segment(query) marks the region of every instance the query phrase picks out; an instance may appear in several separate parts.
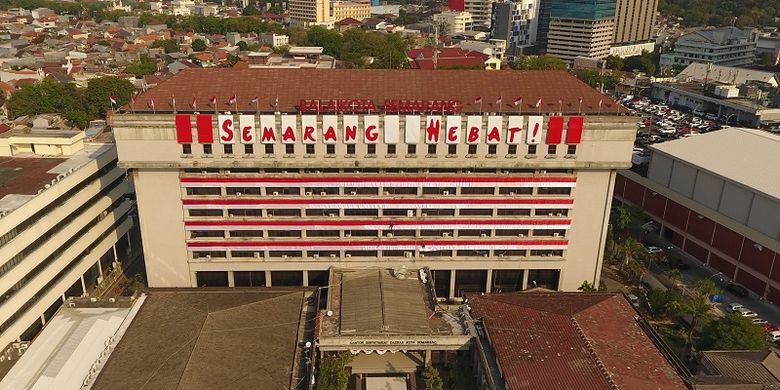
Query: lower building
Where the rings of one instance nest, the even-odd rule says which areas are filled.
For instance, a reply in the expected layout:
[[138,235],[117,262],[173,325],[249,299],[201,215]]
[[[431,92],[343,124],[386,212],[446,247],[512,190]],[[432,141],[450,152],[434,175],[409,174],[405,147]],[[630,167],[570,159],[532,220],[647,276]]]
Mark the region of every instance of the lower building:
[[656,13],[658,6],[658,0],[617,0],[616,4],[614,36],[613,41],[616,44],[622,44],[649,41],[652,36],[656,18]]
[[331,24],[330,4],[330,0],[292,0],[288,2],[288,9],[291,27],[306,27],[316,25],[326,25]]
[[617,200],[640,208],[660,226],[660,235],[682,250],[718,272],[723,276],[744,286],[755,294],[776,304],[780,302],[780,186],[780,175],[775,168],[780,147],[780,136],[754,129],[727,128],[717,131],[654,145],[646,177],[630,171],[621,171],[615,186],[615,196]]
[[755,60],[757,36],[754,36],[751,30],[743,30],[730,26],[693,32],[679,37],[675,42],[673,51],[661,55],[660,66],[665,69],[674,66],[686,66],[694,62],[709,63],[726,66],[743,66],[753,64]]
[[491,17],[491,37],[495,39],[501,39],[506,41],[506,54],[509,59],[513,59],[523,53],[524,48],[533,46],[537,37],[538,9],[539,0],[521,0],[517,1],[494,2]]
[[[15,129],[3,134],[1,144],[10,142],[14,155],[0,158],[0,266],[0,349],[15,341],[31,340],[69,296],[81,296],[102,288],[101,282],[112,269],[117,269],[119,261],[130,259],[133,202],[128,198],[128,183],[125,170],[117,166],[117,152],[114,143],[84,143],[84,132],[67,130]],[[46,153],[45,157],[33,153]]]
[[572,63],[576,57],[603,59],[609,56],[614,26],[614,19],[585,20],[566,18],[557,18],[553,17],[550,21],[546,53]]
[[441,27],[439,33],[443,34],[460,33],[472,29],[472,25],[473,23],[471,14],[468,12],[448,11],[433,15],[433,21]]
[[345,19],[351,18],[360,21],[367,19],[371,17],[371,7],[370,3],[361,3],[345,1],[335,1],[331,3],[331,20],[334,22],[338,22]]

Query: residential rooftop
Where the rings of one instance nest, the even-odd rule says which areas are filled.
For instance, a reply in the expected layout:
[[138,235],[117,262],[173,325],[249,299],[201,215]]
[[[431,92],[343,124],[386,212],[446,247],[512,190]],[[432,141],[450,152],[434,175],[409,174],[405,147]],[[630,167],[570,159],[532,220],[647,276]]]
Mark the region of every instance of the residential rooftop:
[[671,141],[653,145],[651,149],[696,167],[774,198],[780,200],[780,170],[776,169],[780,152],[780,136],[763,130],[731,127],[721,130],[698,135],[694,137],[686,137]]

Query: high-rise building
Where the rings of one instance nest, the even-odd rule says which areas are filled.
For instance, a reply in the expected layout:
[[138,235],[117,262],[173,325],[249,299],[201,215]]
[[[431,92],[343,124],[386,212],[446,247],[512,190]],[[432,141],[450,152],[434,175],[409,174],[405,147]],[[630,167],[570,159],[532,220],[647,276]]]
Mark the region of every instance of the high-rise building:
[[549,27],[551,16],[552,4],[554,0],[539,0],[539,6],[537,28],[537,33],[535,45],[537,50],[542,53],[546,52],[549,32]]
[[576,57],[597,58],[604,58],[608,56],[612,41],[615,23],[615,0],[554,0],[552,4],[547,45],[547,53],[560,58],[568,62],[573,62]]
[[433,21],[441,26],[440,34],[461,33],[471,29],[473,24],[471,14],[468,12],[447,11],[433,15]]
[[651,38],[658,4],[658,0],[617,0],[615,16],[615,26],[613,38],[613,43],[618,44],[647,41]]
[[523,48],[532,46],[535,42],[537,34],[537,24],[538,20],[537,16],[539,0],[520,0],[516,1],[506,1],[493,3],[493,8],[491,18],[491,37],[498,39],[504,39],[507,43],[506,56],[511,59],[522,53]]
[[[133,111],[125,110],[112,117],[122,166],[132,169],[150,287],[326,285],[329,267],[431,267],[438,296],[451,297],[468,291],[517,290],[535,286],[575,292],[584,280],[598,284],[616,169],[629,168],[636,121],[615,103],[564,71],[499,72],[444,70],[433,72],[361,70],[200,69],[183,71],[136,99]],[[162,112],[165,100],[181,95],[205,102],[217,95],[217,105],[200,112]],[[158,101],[156,113],[147,104]]]
[[491,26],[492,7],[496,0],[465,0],[465,11],[468,12],[472,15],[472,19],[474,26],[489,27]]
[[313,25],[318,25],[327,24],[331,22],[330,0],[289,0],[288,7],[291,27],[305,27]]
[[363,3],[348,1],[333,1],[331,5],[331,16],[334,23],[348,18],[352,18],[361,21],[371,17],[371,7],[370,3]]
[[30,341],[69,296],[89,294],[117,264],[117,260],[128,259],[131,244],[129,232],[134,225],[130,213],[133,206],[128,197],[128,184],[125,170],[117,166],[117,152],[114,143],[85,142],[85,132],[69,130],[49,130],[35,127],[9,130],[0,136],[0,243],[0,347],[4,349],[15,340]]

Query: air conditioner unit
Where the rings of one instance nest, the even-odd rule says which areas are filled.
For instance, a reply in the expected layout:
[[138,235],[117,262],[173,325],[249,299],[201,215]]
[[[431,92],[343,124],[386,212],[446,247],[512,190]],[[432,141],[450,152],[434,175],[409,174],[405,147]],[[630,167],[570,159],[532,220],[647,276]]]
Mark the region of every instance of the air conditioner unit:
[[562,217],[563,215],[563,213],[558,213],[556,214],[558,217]]
[[356,191],[352,191],[351,190],[350,195],[354,196],[357,195]]
[[236,192],[236,196],[240,197],[241,195],[242,197],[242,193],[240,192]]
[[93,303],[98,301],[99,300],[95,297],[92,297],[88,300]]
[[330,254],[330,258],[333,259],[335,259],[337,257],[336,254]]
[[316,253],[312,254],[312,256],[313,258],[317,259],[321,256],[317,253]]
[[465,170],[465,173],[470,174],[471,172],[471,170]]
[[518,237],[524,237],[525,235],[526,234],[520,233],[519,232]]
[[330,213],[328,214],[330,218],[331,216],[332,218],[338,216],[334,213]]
[[443,196],[444,195],[448,195],[450,194],[449,191],[445,190],[446,191],[442,191]]
[[419,256],[420,258],[424,258],[425,256],[425,254],[424,253],[420,253]]
[[306,194],[304,195],[308,196],[312,196],[312,192],[310,191],[308,191],[304,193]]
[[426,174],[430,173],[429,169],[425,169],[424,168],[423,173]]
[[259,252],[254,252],[253,254],[254,258],[259,259],[261,257]]
[[505,256],[502,252],[501,254],[498,254],[498,257],[503,258]]
[[280,257],[283,259],[287,259],[289,257],[285,254],[284,254]]
[[203,169],[202,174],[206,174],[209,172],[205,170],[204,171]]
[[327,193],[323,191],[321,192],[320,193],[321,196],[326,196],[327,194]]
[[225,172],[225,174],[231,174],[231,171],[226,169]]
[[267,215],[267,217],[273,217],[274,215],[273,213],[269,212],[265,215]]
[[234,217],[235,215],[232,213],[228,213],[229,218],[230,217]]
[[278,196],[279,194],[279,192],[277,191],[273,191],[272,194],[274,196]]
[[421,213],[422,218],[423,217],[427,217],[429,215],[426,213]]
[[508,170],[504,170],[503,169],[502,174],[509,174],[509,171]]
[[384,195],[389,196],[390,194],[390,192],[388,191],[384,191]]
[[559,233],[555,232],[554,234],[553,232],[553,237],[559,237]]
[[450,237],[450,233],[446,232],[443,232],[442,235],[444,237]]
[[282,172],[283,174],[287,174],[289,172],[287,170],[283,170]]
[[111,297],[107,300],[111,303],[115,303],[116,302],[116,298],[112,297]]
[[317,174],[320,174],[322,172],[319,170],[315,170],[316,175]]
[[345,233],[345,237],[350,238],[348,237],[352,237],[351,233]]
[[516,193],[515,192],[511,192],[508,194],[512,195],[516,195]]
[[404,256],[407,258],[411,258],[413,255],[413,253],[411,252],[404,252]]
[[414,215],[414,211],[412,210],[407,210],[407,216],[409,217],[413,217]]
[[351,258],[352,256],[352,255],[348,253],[346,254],[345,255],[346,258]]
[[392,238],[393,237],[393,233],[388,233],[385,235],[389,238]]
[[488,257],[488,253],[483,253],[483,257]]
[[211,258],[211,255],[209,254],[208,254],[204,257],[208,260],[212,259]]
[[487,234],[483,233],[482,233],[479,235],[483,238],[487,237]]
[[540,169],[539,174],[547,174],[547,171],[545,170],[541,170]]

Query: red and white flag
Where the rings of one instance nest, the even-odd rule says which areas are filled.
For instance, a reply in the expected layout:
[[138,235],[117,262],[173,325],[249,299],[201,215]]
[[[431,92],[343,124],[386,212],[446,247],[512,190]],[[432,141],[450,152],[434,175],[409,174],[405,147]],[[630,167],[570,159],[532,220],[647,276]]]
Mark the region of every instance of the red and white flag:
[[233,95],[229,98],[228,103],[229,105],[233,105],[236,104],[237,98],[236,100],[236,95]]
[[500,95],[496,101],[496,105],[501,105],[502,103],[502,98]]
[[542,100],[543,99],[539,98],[536,103],[535,106],[535,108],[540,108],[542,104]]
[[514,106],[517,106],[522,105],[523,99],[522,97],[518,97],[513,103]]
[[134,105],[136,101],[136,95],[134,94],[132,95],[131,96],[131,105]]
[[175,96],[173,96],[171,101],[171,105],[174,109],[175,110],[176,105],[176,101]]
[[195,96],[193,96],[192,99],[191,103],[191,107],[195,110],[197,110],[197,100]]
[[252,99],[251,103],[255,104],[259,101],[259,97],[257,96],[256,96]]
[[214,94],[209,100],[209,104],[212,106],[216,106],[217,102],[217,98]]
[[580,96],[578,99],[579,104],[581,104],[583,101],[583,97]]
[[117,97],[113,95],[112,95],[110,96],[109,97],[110,103],[113,107],[113,105],[117,105]]
[[558,101],[559,105],[562,105],[563,101],[563,100],[562,96]]
[[601,107],[603,103],[603,99],[600,99],[598,104],[599,108]]
[[481,104],[482,102],[482,97],[477,97],[476,99],[475,97],[474,103],[477,104]]
[[149,102],[149,106],[153,109],[155,108],[155,103],[153,98],[150,98]]

